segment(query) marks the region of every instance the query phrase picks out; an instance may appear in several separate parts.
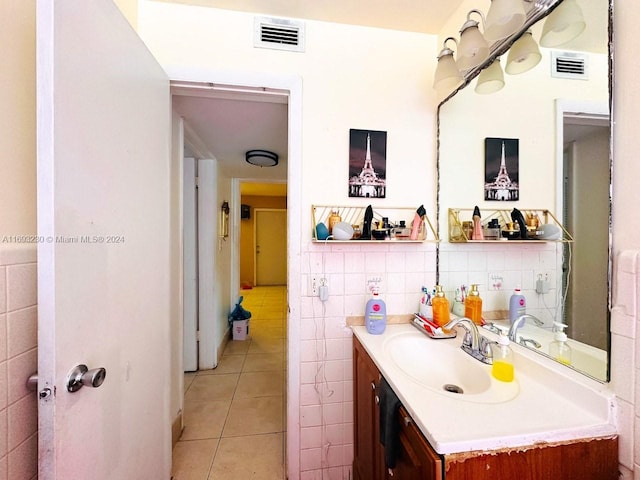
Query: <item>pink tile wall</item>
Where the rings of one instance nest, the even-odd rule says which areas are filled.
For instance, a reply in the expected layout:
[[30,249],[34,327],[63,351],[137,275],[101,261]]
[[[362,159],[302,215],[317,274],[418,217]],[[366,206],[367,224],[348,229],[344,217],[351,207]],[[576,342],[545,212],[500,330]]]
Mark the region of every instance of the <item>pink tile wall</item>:
[[28,480],[37,478],[37,405],[35,393],[27,391],[25,384],[27,377],[37,370],[37,286],[36,249],[31,246],[12,247],[0,249],[0,480]]
[[[417,310],[420,297],[420,288],[424,285],[433,285],[435,280],[435,246],[431,244],[392,244],[385,242],[380,244],[339,244],[333,245],[311,244],[302,257],[302,307],[300,331],[300,439],[301,443],[300,462],[300,480],[350,480],[352,476],[351,467],[353,460],[353,370],[351,330],[346,325],[346,316],[364,316],[364,307],[370,295],[367,290],[367,278],[381,277],[381,292],[389,314],[406,314]],[[312,277],[328,279],[329,299],[324,303],[312,295],[309,282]]]

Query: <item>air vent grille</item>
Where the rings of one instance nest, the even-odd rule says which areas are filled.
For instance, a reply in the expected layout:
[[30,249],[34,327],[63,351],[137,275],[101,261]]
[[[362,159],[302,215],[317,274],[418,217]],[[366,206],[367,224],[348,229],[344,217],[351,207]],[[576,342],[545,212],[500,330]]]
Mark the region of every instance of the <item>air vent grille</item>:
[[260,48],[265,48],[300,52],[304,52],[304,22],[285,19],[266,17],[256,17],[254,24],[254,46]]
[[551,56],[552,64],[552,77],[559,78],[588,80],[588,58],[585,54],[570,52],[559,52],[553,51]]

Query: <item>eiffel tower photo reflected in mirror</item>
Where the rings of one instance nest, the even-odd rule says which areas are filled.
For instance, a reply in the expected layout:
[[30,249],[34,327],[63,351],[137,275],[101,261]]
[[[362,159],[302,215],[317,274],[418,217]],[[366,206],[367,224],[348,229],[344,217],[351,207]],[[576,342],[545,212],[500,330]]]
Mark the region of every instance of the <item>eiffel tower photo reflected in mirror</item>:
[[519,200],[519,139],[495,138],[485,138],[485,174],[484,199],[488,201],[515,201]]

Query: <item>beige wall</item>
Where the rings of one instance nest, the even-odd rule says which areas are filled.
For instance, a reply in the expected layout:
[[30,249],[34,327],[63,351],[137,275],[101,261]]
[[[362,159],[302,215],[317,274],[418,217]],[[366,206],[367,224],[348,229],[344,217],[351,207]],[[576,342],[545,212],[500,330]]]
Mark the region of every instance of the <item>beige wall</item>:
[[240,279],[241,285],[248,284],[253,286],[255,277],[254,262],[254,239],[253,239],[255,219],[254,208],[273,208],[286,209],[286,197],[258,196],[242,196],[241,203],[251,206],[251,219],[242,219],[240,231]]
[[0,0],[0,50],[2,54],[2,67],[0,73],[0,129],[3,133],[0,143],[0,234],[7,235],[36,234],[36,173],[35,160],[36,156],[35,51],[35,0]]

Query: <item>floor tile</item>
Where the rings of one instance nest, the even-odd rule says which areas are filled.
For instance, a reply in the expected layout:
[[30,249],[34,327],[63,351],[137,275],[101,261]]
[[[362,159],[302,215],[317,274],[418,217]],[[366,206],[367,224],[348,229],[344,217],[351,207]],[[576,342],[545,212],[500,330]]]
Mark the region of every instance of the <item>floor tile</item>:
[[182,435],[181,440],[188,440],[220,438],[228,413],[231,404],[231,400],[224,400],[222,401],[213,401],[199,402],[189,401],[185,402],[184,415],[184,429]]
[[225,374],[223,375],[198,375],[194,380],[185,396],[185,403],[190,402],[200,402],[226,400],[231,400],[240,374]]
[[243,367],[243,372],[268,371],[279,371],[284,369],[284,357],[282,353],[270,353],[268,354],[255,354],[247,355]]
[[243,480],[247,479],[258,480],[280,480],[284,479],[283,456],[283,433],[276,434],[227,438],[221,439],[219,448],[208,480]]
[[227,355],[231,355],[246,354],[248,349],[250,345],[250,341],[246,340],[245,341],[239,340],[232,340],[227,343],[223,356]]
[[284,344],[283,340],[278,338],[273,338],[257,337],[253,338],[247,353],[249,354],[270,353],[278,353],[284,351]]
[[219,441],[216,439],[208,440],[184,441],[179,441],[173,450],[173,459],[172,472],[173,480],[203,480],[207,479]]
[[283,396],[284,372],[243,372],[240,376],[234,399],[268,396]]
[[222,434],[223,438],[234,436],[253,435],[257,434],[282,432],[283,428],[282,409],[283,399],[280,395],[275,397],[241,398],[235,398],[231,405],[228,417]]
[[197,375],[215,375],[235,373],[240,373],[245,359],[245,355],[230,355],[223,355],[216,368],[212,369],[199,371]]

